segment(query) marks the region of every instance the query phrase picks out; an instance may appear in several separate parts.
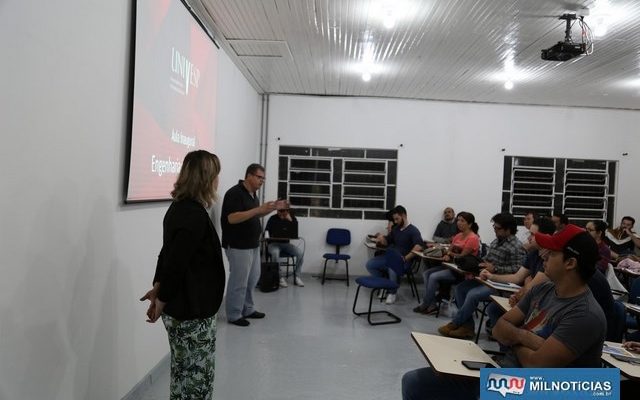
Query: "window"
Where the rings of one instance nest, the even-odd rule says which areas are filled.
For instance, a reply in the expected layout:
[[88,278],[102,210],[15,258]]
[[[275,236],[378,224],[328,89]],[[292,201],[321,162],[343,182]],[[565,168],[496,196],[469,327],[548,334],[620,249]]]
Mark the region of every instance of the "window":
[[617,162],[613,161],[505,156],[504,163],[503,192],[503,201],[502,210],[513,214],[517,217],[523,217],[528,210],[549,216],[555,213],[564,213],[572,223],[583,226],[590,220],[602,220],[612,224],[615,201],[615,181]]
[[397,150],[311,147],[279,146],[278,198],[289,198],[297,216],[363,219],[384,219],[385,212],[395,205],[397,161]]

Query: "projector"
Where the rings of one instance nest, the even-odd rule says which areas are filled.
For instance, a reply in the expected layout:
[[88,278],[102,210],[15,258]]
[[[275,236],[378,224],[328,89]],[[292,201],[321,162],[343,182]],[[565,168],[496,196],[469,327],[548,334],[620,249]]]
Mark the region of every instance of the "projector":
[[556,61],[566,61],[579,56],[586,54],[586,43],[575,43],[559,42],[553,46],[548,49],[541,50],[541,57],[543,60]]

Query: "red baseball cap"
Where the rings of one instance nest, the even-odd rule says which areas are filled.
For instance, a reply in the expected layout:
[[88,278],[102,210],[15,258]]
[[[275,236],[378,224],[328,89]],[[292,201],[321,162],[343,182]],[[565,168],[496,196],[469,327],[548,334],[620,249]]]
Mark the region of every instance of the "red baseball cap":
[[551,235],[539,233],[535,233],[535,242],[542,248],[557,251],[563,251],[569,241],[579,234],[586,231],[584,229],[572,224],[568,224],[562,230]]

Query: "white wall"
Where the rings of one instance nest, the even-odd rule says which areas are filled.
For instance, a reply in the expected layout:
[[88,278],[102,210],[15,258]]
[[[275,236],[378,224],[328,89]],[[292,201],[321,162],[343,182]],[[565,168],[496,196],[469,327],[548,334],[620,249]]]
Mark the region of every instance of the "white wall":
[[[118,399],[129,391],[169,350],[162,324],[150,325],[144,322],[145,305],[137,300],[149,287],[161,241],[161,222],[167,203],[121,206],[127,135],[131,1],[61,0],[57,1],[9,0],[0,4],[0,47],[3,51],[0,66],[0,128],[3,140],[0,150],[0,271],[0,399]],[[221,51],[219,65],[219,97],[216,149],[223,163],[221,192],[241,178],[248,163],[257,161],[260,120],[260,98]]]
[[[640,112],[590,109],[501,105],[362,98],[314,97],[271,95],[270,100],[267,168],[277,168],[278,145],[313,145],[318,146],[399,149],[397,201],[408,209],[410,221],[418,227],[426,238],[430,238],[445,206],[453,206],[456,211],[471,211],[476,217],[483,240],[489,241],[494,237],[489,220],[501,207],[503,155],[591,158],[620,161],[616,219],[626,213],[640,218],[639,187],[635,172],[640,169],[638,131]],[[326,229],[333,226],[351,228],[353,242],[349,250],[354,258],[351,264],[353,273],[365,274],[364,264],[369,255],[361,243],[366,233],[383,230],[384,222],[369,221],[302,218],[300,230],[306,241],[305,271],[319,272]],[[267,197],[276,198],[277,182],[273,179],[267,182]]]

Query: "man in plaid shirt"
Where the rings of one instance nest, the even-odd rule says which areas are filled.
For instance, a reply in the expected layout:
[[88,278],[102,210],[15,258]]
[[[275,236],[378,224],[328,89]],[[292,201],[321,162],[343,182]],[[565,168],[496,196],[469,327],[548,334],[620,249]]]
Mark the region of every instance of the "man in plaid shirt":
[[[517,222],[514,216],[509,213],[499,213],[492,218],[493,226],[496,238],[490,245],[486,257],[480,266],[493,274],[513,274],[524,264],[525,253],[522,243],[516,238]],[[452,321],[437,330],[444,336],[459,338],[470,338],[474,336],[474,325],[473,314],[480,302],[490,300],[491,289],[474,279],[464,281],[456,286],[455,291],[456,304],[459,309]]]

